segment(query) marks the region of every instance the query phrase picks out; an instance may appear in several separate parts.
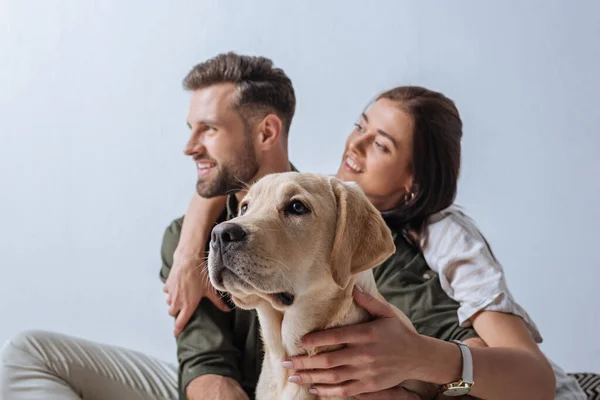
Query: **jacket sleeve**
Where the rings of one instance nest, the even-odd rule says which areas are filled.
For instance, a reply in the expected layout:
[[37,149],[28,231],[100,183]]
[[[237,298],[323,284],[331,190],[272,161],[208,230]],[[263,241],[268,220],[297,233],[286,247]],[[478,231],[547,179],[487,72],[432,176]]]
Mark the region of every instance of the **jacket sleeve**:
[[[235,315],[235,310],[225,313],[216,308],[206,297],[201,302],[189,321],[177,339],[177,349],[179,368],[179,388],[181,398],[185,398],[185,389],[192,380],[202,375],[209,374],[214,374],[232,378],[239,382],[242,380],[237,361],[241,352],[233,344],[233,326]],[[179,218],[171,223],[164,234],[161,250],[162,265],[159,278],[164,282],[167,278],[173,263],[173,255],[179,240],[183,218]]]

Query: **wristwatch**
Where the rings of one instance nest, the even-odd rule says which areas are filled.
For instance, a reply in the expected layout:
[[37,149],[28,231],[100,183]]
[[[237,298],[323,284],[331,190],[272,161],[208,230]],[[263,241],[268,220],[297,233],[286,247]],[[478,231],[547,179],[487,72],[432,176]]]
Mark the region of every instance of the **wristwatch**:
[[450,396],[460,396],[468,394],[471,390],[474,384],[473,377],[473,365],[472,356],[469,347],[465,344],[457,340],[453,340],[452,342],[456,343],[460,349],[462,357],[462,377],[460,380],[442,385],[441,384],[440,391],[443,395]]

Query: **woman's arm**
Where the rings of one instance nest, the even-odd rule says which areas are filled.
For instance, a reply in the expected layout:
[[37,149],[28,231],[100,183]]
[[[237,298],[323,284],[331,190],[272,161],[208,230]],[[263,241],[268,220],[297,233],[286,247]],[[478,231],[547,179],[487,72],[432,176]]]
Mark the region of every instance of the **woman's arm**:
[[[518,370],[513,369],[513,374],[522,373],[530,380],[528,386],[539,385],[540,398],[549,399],[554,398],[556,387],[554,371],[547,359],[533,339],[528,328],[521,317],[505,313],[490,311],[482,311],[471,319],[475,329],[481,338],[490,348],[485,351],[491,355],[486,361],[480,361],[480,368],[489,369],[482,377],[494,375],[496,369],[502,369],[511,370],[518,361]],[[473,349],[475,360],[480,356],[477,349]],[[497,381],[486,383],[486,386],[498,385]],[[498,387],[493,390],[500,392],[503,387]],[[509,353],[511,349],[515,352],[515,356]],[[523,353],[516,356],[517,351]],[[539,392],[533,390],[532,395]],[[477,379],[477,369],[474,377]],[[495,348],[503,350],[498,352]]]
[[[328,330],[307,335],[301,343],[304,348],[343,344],[348,345],[342,350],[310,357],[299,357],[291,360],[301,383],[312,385],[320,396],[346,396],[383,391],[394,387],[407,380],[420,380],[441,385],[461,379],[462,356],[456,344],[421,335],[403,323],[389,303],[355,291],[355,301],[377,318],[373,321],[359,325]],[[532,350],[526,327],[516,318],[509,321],[502,321],[503,329],[495,335],[488,335],[492,342],[514,347],[472,348],[475,383],[470,395],[486,399],[545,400],[554,398],[554,374],[542,354]],[[494,315],[481,314],[478,324],[484,326],[483,330],[492,329],[499,323]],[[513,339],[502,338],[508,332]]]
[[440,284],[445,293],[460,305],[458,311],[459,323],[464,326],[471,325],[475,316],[482,311],[498,311],[521,317],[534,341],[540,343],[542,338],[534,322],[527,312],[519,305],[510,293],[502,265],[495,257],[487,241],[476,225],[474,221],[454,206],[431,218],[420,239],[422,253],[429,267],[438,273]]
[[165,283],[163,291],[167,293],[167,301],[169,305],[169,315],[176,317],[174,333],[177,337],[189,320],[202,298],[207,297],[219,308],[225,311],[230,310],[211,285],[205,267],[205,254],[206,244],[212,228],[225,208],[226,196],[207,199],[194,193],[184,219],[180,240],[174,255],[174,264]]
[[[458,208],[454,206],[430,219],[421,241],[423,255],[430,267],[438,273],[441,285],[447,295],[460,303],[458,314],[460,323],[472,324],[480,338],[491,348],[498,347],[523,351],[529,354],[530,358],[539,360],[539,370],[524,371],[532,376],[532,379],[542,379],[550,371],[554,378],[552,368],[536,343],[541,341],[541,337],[534,323],[524,309],[514,300],[509,291],[502,266],[495,257],[486,239],[476,226],[475,222]],[[501,356],[495,364],[483,366],[496,368],[511,367],[507,363],[511,359],[503,360]]]
[[[475,329],[489,347],[470,347],[473,358],[475,384],[470,394],[476,397],[494,399],[506,398],[510,394],[510,399],[553,399],[555,392],[555,379],[553,370],[545,357],[531,337],[530,333],[520,317],[503,313],[483,311],[474,318]],[[423,337],[425,345],[422,352],[429,354],[428,359],[432,360],[422,372],[419,379],[428,377],[435,383],[440,384],[455,381],[460,376],[462,363],[456,364],[458,354],[456,345],[427,337]],[[439,368],[441,363],[455,366],[449,369]]]

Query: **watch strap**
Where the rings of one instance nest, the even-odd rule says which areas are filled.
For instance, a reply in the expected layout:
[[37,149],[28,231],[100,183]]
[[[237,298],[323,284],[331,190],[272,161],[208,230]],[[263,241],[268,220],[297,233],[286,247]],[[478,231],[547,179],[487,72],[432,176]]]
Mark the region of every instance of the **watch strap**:
[[456,343],[460,349],[462,356],[462,376],[461,381],[468,384],[474,384],[473,375],[473,363],[472,356],[471,352],[469,348],[466,344],[462,342],[457,340],[453,340],[452,342]]

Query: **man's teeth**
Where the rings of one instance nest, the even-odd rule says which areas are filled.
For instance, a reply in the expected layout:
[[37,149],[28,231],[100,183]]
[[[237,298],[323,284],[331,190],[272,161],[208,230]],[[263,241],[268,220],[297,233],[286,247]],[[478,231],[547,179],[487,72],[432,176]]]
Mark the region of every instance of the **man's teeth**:
[[362,172],[360,168],[352,159],[348,158],[346,160],[347,165],[351,167],[351,169],[352,169],[357,172]]
[[200,169],[207,169],[212,167],[212,164],[208,163],[197,163],[197,168]]

